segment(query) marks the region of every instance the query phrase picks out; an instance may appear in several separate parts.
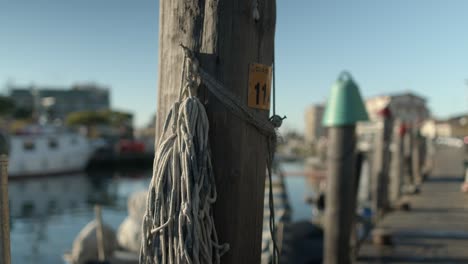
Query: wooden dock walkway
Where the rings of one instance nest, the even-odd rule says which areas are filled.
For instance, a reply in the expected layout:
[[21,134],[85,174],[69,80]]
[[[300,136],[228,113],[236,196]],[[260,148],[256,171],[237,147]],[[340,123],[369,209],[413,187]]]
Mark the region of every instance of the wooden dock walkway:
[[395,211],[387,214],[376,226],[388,230],[392,233],[393,246],[380,246],[374,245],[369,241],[362,246],[359,252],[358,263],[468,263],[468,194],[463,194],[460,189],[464,174],[462,161],[465,155],[462,149],[439,147],[436,152],[433,171],[422,185],[420,193],[407,198],[411,205],[411,210],[407,212],[401,211]]

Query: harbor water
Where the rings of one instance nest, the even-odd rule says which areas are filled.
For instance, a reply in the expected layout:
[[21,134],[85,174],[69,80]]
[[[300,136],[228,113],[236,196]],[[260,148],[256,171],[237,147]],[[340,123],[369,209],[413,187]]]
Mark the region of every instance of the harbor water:
[[[105,170],[74,174],[35,177],[29,178],[10,178],[9,183],[10,208],[11,216],[11,239],[12,263],[31,264],[60,264],[65,263],[62,258],[63,254],[71,249],[73,241],[81,229],[90,221],[94,219],[93,205],[102,204],[103,221],[116,230],[127,215],[127,199],[131,193],[141,190],[146,190],[151,176],[151,169],[146,170],[106,171]],[[310,190],[304,177],[296,176],[286,177],[286,185],[293,212],[292,216],[293,221],[310,219],[312,214],[310,207],[304,202],[304,198],[310,194]],[[284,171],[300,171],[303,167],[302,163],[286,163],[282,165]]]

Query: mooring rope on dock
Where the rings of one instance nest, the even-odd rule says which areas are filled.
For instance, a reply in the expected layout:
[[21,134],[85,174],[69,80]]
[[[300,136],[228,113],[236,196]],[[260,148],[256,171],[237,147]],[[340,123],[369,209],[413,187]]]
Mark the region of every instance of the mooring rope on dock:
[[[229,249],[229,244],[219,244],[213,217],[212,206],[216,199],[217,195],[208,137],[209,123],[204,106],[196,96],[196,92],[202,81],[211,92],[233,113],[258,129],[267,139],[267,155],[266,159],[269,179],[271,184],[271,173],[276,136],[275,125],[260,117],[234,96],[220,83],[200,68],[197,60],[190,50],[182,46],[184,53],[181,87],[178,101],[174,103],[166,118],[155,156],[153,175],[149,188],[146,213],[143,220],[142,245],[140,255],[140,263],[145,264],[162,263],[188,263],[203,264],[220,263],[221,256]],[[278,253],[275,238],[274,210],[273,199],[270,185],[270,230],[272,234],[274,249],[273,263],[277,263]],[[277,122],[279,117],[274,116]]]

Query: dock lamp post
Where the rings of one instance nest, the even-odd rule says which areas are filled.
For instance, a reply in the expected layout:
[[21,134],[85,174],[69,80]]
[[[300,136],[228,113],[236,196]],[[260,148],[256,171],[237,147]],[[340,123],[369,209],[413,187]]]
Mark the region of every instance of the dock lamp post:
[[352,228],[354,222],[356,203],[356,197],[354,185],[356,180],[355,169],[355,156],[356,140],[355,129],[357,121],[368,121],[368,115],[361,97],[358,87],[348,72],[342,72],[337,80],[332,87],[330,96],[327,103],[323,118],[323,125],[328,128],[327,178],[327,186],[325,206],[324,237],[324,264],[346,264],[351,263],[351,257],[350,240]]
[[7,171],[8,165],[8,143],[6,137],[0,133],[0,263],[5,264],[11,264],[10,249],[10,233],[9,222],[10,220],[9,213],[8,182],[8,175]]

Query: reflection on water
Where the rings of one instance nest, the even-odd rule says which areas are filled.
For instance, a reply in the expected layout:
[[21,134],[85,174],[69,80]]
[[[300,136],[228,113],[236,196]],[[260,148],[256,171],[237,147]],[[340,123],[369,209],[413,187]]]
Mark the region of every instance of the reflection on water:
[[102,171],[97,173],[65,175],[48,177],[21,179],[10,179],[9,188],[11,220],[11,237],[12,263],[63,263],[62,254],[71,248],[72,243],[76,235],[88,222],[94,218],[93,205],[97,203],[103,204],[103,220],[116,229],[127,215],[126,206],[128,195],[137,190],[146,189],[149,183],[150,171],[126,173],[115,173]]
[[[305,198],[312,195],[312,188],[305,178],[306,177],[294,176],[286,176],[286,186],[292,210],[292,221],[306,220],[310,220],[312,217],[312,211],[311,206],[305,203]],[[286,172],[290,171],[295,172],[300,171],[304,171],[304,163],[294,162],[292,163],[286,163],[282,164],[282,170]]]
[[[102,171],[79,174],[23,179],[19,178],[10,179],[9,188],[11,218],[11,237],[12,263],[56,264],[63,263],[62,256],[64,252],[71,249],[72,242],[81,229],[94,218],[93,205],[98,203],[103,205],[103,220],[116,230],[127,215],[127,198],[132,192],[146,189],[150,180],[151,170],[139,171],[116,172]],[[304,203],[304,197],[311,194],[304,177],[286,177],[286,184],[293,212],[293,221],[310,219],[312,214],[310,207]],[[293,171],[302,170],[303,165],[298,163],[284,164],[283,169]]]

